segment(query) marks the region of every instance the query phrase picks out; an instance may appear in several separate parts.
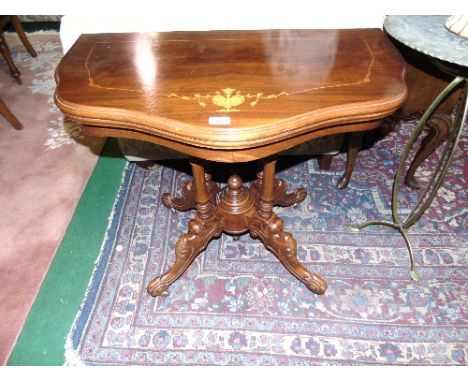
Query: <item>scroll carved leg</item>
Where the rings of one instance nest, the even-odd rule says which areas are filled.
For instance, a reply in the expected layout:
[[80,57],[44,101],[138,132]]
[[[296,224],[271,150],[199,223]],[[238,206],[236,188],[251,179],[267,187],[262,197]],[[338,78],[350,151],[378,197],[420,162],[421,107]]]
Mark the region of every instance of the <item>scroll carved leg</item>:
[[193,174],[194,196],[197,212],[196,217],[189,222],[188,229],[188,233],[179,238],[176,244],[175,252],[176,256],[175,262],[169,270],[165,273],[152,279],[147,286],[148,293],[153,297],[161,295],[170,285],[180,277],[200,252],[204,250],[212,238],[221,235],[223,228],[223,217],[219,214],[211,203],[205,180],[205,173],[203,167],[199,164],[195,162],[191,162]]
[[[180,198],[172,196],[169,192],[162,195],[162,202],[165,207],[169,208],[173,208],[179,211],[185,211],[196,208],[195,194],[193,185],[193,181],[188,181],[183,184],[181,191],[182,196]],[[208,193],[210,197],[210,202],[214,205],[216,205],[216,196],[220,191],[220,189],[216,183],[211,180],[211,175],[206,173],[205,174],[205,182]]]
[[272,252],[281,262],[285,266],[287,270],[303,283],[312,292],[320,295],[324,294],[327,288],[327,284],[325,280],[316,274],[309,272],[299,261],[296,255],[297,249],[297,245],[295,240],[291,234],[283,231],[283,221],[273,213],[271,217],[267,222],[257,216],[253,217],[250,221],[249,229],[252,237],[261,239],[266,248]]
[[[279,179],[274,179],[273,201],[273,205],[277,205],[281,207],[287,207],[300,202],[304,201],[307,195],[307,191],[303,188],[298,188],[291,193],[287,193],[287,187],[288,183],[286,181]],[[258,203],[260,199],[260,197],[263,181],[263,172],[257,172],[257,178],[251,185],[249,191],[253,199]]]
[[430,128],[429,132],[422,141],[419,149],[415,155],[407,172],[405,179],[405,184],[415,190],[419,190],[420,188],[419,184],[415,176],[416,171],[423,161],[443,143],[447,137],[452,125],[452,119],[450,115],[440,114],[435,114],[428,122],[427,124]]
[[326,282],[319,276],[308,271],[298,260],[296,254],[297,247],[296,242],[291,234],[283,231],[283,221],[272,211],[274,202],[275,167],[276,161],[272,160],[264,166],[264,177],[261,190],[260,197],[256,213],[249,220],[249,231],[254,238],[258,237],[264,244],[266,248],[272,252],[293,275],[306,285],[308,289],[317,294],[321,294],[325,293],[327,286]]
[[161,295],[175,281],[181,276],[196,257],[200,253],[205,249],[212,238],[220,236],[222,232],[222,218],[214,213],[209,219],[203,222],[197,217],[189,222],[188,229],[188,233],[179,238],[175,248],[176,260],[170,269],[165,273],[152,279],[148,285],[147,290],[150,295],[154,297]]

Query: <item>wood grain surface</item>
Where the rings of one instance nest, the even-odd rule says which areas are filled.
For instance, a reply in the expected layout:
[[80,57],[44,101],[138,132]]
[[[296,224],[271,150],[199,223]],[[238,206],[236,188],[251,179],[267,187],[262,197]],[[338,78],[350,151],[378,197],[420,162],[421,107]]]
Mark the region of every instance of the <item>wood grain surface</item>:
[[68,117],[87,125],[85,133],[92,135],[134,138],[161,144],[193,156],[221,162],[241,162],[265,157],[319,136],[350,131],[362,131],[376,127],[384,117],[397,110],[406,97],[404,78],[405,63],[381,29],[351,29],[347,30],[273,30],[251,31],[172,32],[148,34],[104,34],[82,35],[62,60],[56,71],[57,88],[55,98],[57,105]]

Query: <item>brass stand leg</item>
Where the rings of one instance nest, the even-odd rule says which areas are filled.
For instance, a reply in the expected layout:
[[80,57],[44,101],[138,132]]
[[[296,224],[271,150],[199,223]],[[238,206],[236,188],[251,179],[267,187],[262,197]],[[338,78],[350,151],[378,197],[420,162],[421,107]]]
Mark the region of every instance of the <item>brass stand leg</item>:
[[325,293],[327,286],[326,282],[319,276],[308,271],[298,260],[296,254],[296,242],[291,234],[283,231],[283,222],[273,211],[274,198],[275,170],[276,160],[272,160],[264,165],[261,193],[257,209],[253,217],[249,219],[249,230],[253,238],[259,237],[269,251],[270,250],[293,275],[306,285],[308,289],[317,294],[321,294]]
[[[182,197],[178,198],[173,196],[169,193],[162,194],[162,202],[165,207],[169,208],[173,208],[179,211],[185,211],[196,208],[195,192],[194,190],[193,181],[187,181],[182,187],[181,194],[182,192]],[[216,196],[220,191],[220,189],[216,183],[211,180],[211,175],[205,172],[205,180],[206,188],[210,198],[211,203],[216,206]]]
[[388,226],[397,230],[398,230],[404,239],[409,253],[410,261],[410,269],[409,274],[412,280],[416,281],[420,281],[421,278],[419,273],[416,269],[416,265],[414,257],[414,254],[410,240],[405,229],[398,225],[390,222],[380,221],[369,221],[360,225],[351,226],[352,231],[358,231],[369,226],[374,225],[381,225]]
[[[414,280],[420,280],[419,275],[415,268],[415,264],[413,251],[406,233],[406,230],[416,223],[425,212],[432,202],[443,181],[451,163],[459,140],[462,132],[463,125],[468,113],[468,80],[463,77],[456,77],[439,95],[430,106],[423,115],[416,128],[409,139],[401,156],[399,166],[395,175],[392,193],[392,212],[393,222],[379,221],[372,221],[350,227],[354,230],[358,230],[366,227],[370,225],[386,225],[398,230],[405,240],[406,244],[408,248],[411,262],[410,277]],[[464,95],[453,126],[448,137],[446,146],[436,169],[423,193],[403,223],[401,223],[398,213],[398,199],[400,188],[400,183],[407,158],[414,144],[421,134],[425,125],[434,112],[445,99],[449,96],[453,89],[463,83],[464,85]]]
[[188,233],[178,239],[175,250],[176,258],[175,262],[171,268],[165,273],[152,279],[147,287],[148,293],[153,297],[161,295],[171,284],[179,278],[192,262],[198,254],[204,250],[212,238],[221,235],[223,228],[223,217],[217,213],[215,208],[210,201],[210,196],[207,189],[205,181],[205,172],[202,166],[194,161],[191,161],[193,176],[195,199],[197,211],[195,218],[190,221],[188,225]]
[[349,133],[346,135],[348,147],[347,148],[347,156],[345,172],[343,174],[337,185],[337,189],[342,189],[346,188],[349,182],[353,172],[355,165],[358,153],[361,147],[362,143],[363,132],[357,132],[355,133]]

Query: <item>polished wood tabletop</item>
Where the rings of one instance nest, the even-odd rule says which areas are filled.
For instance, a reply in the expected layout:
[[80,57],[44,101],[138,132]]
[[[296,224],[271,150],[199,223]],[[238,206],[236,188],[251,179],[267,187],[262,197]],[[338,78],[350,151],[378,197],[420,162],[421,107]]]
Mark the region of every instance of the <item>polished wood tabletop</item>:
[[[404,62],[380,29],[360,30],[289,30],[178,32],[146,34],[110,34],[82,35],[62,60],[56,71],[56,104],[68,117],[83,123],[84,134],[100,136],[133,138],[161,144],[189,155],[194,179],[183,186],[179,197],[164,193],[163,202],[166,207],[182,210],[197,209],[195,216],[188,224],[188,232],[180,237],[175,245],[176,261],[164,274],[155,277],[148,283],[147,290],[151,296],[160,296],[180,277],[197,255],[205,249],[211,240],[224,232],[236,236],[248,232],[263,243],[295,277],[314,293],[324,294],[328,285],[322,277],[307,270],[297,258],[297,244],[292,235],[283,230],[283,223],[273,210],[274,204],[285,207],[304,201],[307,192],[303,187],[288,193],[288,183],[275,177],[275,154],[316,137],[338,133],[363,131],[377,127],[382,119],[396,110],[405,99]],[[231,175],[223,189],[212,181],[203,159],[219,162],[245,162],[262,158],[263,169],[247,189],[238,175]]]
[[58,106],[67,116],[90,126],[102,126],[101,130],[89,127],[89,135],[131,137],[159,143],[190,155],[223,162],[249,161],[275,153],[316,137],[339,132],[366,130],[377,126],[380,120],[397,109],[406,96],[404,77],[404,61],[380,29],[354,29],[350,30],[272,30],[250,31],[172,32],[147,34],[83,34],[62,60],[56,71],[57,89],[55,99]]

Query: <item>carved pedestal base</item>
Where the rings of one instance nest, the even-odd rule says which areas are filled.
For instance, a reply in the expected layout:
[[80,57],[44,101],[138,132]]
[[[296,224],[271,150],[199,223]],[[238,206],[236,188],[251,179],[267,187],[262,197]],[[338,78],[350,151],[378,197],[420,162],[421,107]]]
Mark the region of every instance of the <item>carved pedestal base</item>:
[[283,222],[276,214],[271,213],[270,219],[266,220],[257,212],[254,217],[250,219],[249,230],[252,237],[260,239],[268,250],[269,250],[278,258],[288,271],[307,286],[306,287],[314,293],[321,295],[324,294],[327,288],[327,284],[325,280],[316,274],[309,272],[299,261],[296,254],[297,250],[297,244],[292,234],[283,231]]
[[[307,195],[307,191],[303,188],[299,188],[290,193],[287,193],[287,184],[284,180],[278,179],[274,179],[273,204],[282,207],[287,207],[300,202],[304,201]],[[263,181],[263,172],[257,173],[257,178],[252,184],[249,191],[253,199],[257,202],[260,200],[261,193]]]
[[283,222],[273,211],[273,205],[287,206],[304,201],[307,192],[302,188],[290,193],[286,193],[287,183],[282,180],[274,179],[276,160],[271,160],[265,164],[263,171],[257,175],[257,179],[248,189],[242,185],[242,181],[239,176],[233,175],[229,178],[227,187],[220,191],[218,187],[205,172],[201,164],[195,161],[191,162],[194,180],[183,185],[181,198],[172,197],[167,194],[163,195],[163,202],[166,207],[174,208],[178,210],[197,209],[196,217],[189,222],[188,233],[179,238],[175,247],[176,260],[168,271],[150,281],[147,288],[148,293],[152,296],[160,296],[175,281],[179,278],[199,253],[205,249],[212,238],[220,236],[223,231],[236,236],[249,231],[251,236],[260,239],[268,250],[272,252],[293,275],[306,285],[308,289],[317,294],[323,294],[326,290],[327,284],[321,277],[308,271],[298,260],[296,254],[296,242],[291,234],[283,231]]
[[176,260],[170,269],[162,275],[156,277],[148,284],[147,289],[148,293],[152,296],[156,296],[160,295],[175,281],[179,278],[192,262],[198,254],[204,250],[212,238],[220,236],[222,232],[222,221],[216,213],[212,213],[207,220],[202,220],[198,215],[188,223],[188,233],[179,238],[176,244],[175,252],[176,256]]
[[[190,181],[183,184],[181,192],[182,196],[180,198],[174,197],[170,194],[166,193],[162,195],[162,202],[165,207],[169,208],[173,208],[179,211],[185,211],[196,208],[195,193],[193,183],[193,181]],[[207,173],[205,175],[205,182],[208,193],[210,196],[210,200],[213,205],[217,204],[216,203],[216,195],[220,190],[216,183],[211,180],[211,175]]]

